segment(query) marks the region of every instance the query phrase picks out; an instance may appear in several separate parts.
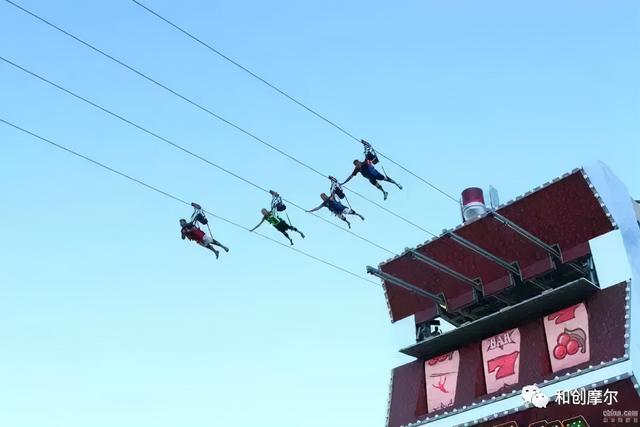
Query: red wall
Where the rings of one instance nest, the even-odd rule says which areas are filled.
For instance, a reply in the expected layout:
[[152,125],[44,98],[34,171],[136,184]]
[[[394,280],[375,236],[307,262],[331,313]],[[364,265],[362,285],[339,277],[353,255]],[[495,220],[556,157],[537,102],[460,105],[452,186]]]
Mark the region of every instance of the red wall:
[[[542,317],[519,325],[522,342],[522,348],[520,364],[520,381],[506,390],[487,395],[485,385],[480,340],[460,348],[460,368],[454,407],[447,408],[448,411],[497,395],[535,383],[540,383],[545,379],[550,379],[578,369],[608,361],[615,357],[619,358],[624,356],[624,336],[626,283],[622,283],[598,292],[586,301],[589,318],[591,360],[583,365],[579,365],[564,371],[552,373],[546,343]],[[427,414],[424,369],[424,361],[418,360],[395,368],[388,427],[396,427],[425,418]],[[433,412],[429,415],[440,414],[443,410]]]
[[569,420],[574,417],[581,415],[590,427],[610,426],[631,427],[640,425],[640,416],[629,416],[628,422],[623,415],[621,423],[617,418],[612,423],[609,415],[605,418],[604,411],[625,411],[640,410],[640,398],[630,379],[627,379],[596,388],[603,392],[607,389],[611,391],[617,391],[617,402],[610,405],[605,404],[591,405],[580,405],[564,404],[560,405],[550,402],[547,408],[532,408],[490,421],[478,424],[477,427],[525,427],[539,423],[540,427],[545,427],[544,419],[548,422]]

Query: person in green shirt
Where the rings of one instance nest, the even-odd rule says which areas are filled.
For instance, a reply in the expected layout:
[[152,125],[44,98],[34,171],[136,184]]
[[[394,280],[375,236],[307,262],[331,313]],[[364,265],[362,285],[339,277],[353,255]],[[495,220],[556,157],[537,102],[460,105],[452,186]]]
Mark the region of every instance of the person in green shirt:
[[272,225],[285,236],[289,240],[291,245],[295,244],[294,243],[286,231],[290,230],[294,231],[300,234],[302,238],[305,238],[305,235],[295,227],[291,225],[279,217],[277,215],[275,211],[269,211],[263,208],[261,212],[263,216],[261,220],[254,228],[250,230],[252,232],[258,228],[265,220]]

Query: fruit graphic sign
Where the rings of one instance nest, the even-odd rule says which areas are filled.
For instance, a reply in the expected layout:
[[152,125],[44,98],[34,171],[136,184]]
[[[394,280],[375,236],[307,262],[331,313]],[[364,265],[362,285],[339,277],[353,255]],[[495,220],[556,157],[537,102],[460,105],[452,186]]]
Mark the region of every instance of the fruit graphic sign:
[[544,324],[547,344],[551,363],[552,371],[555,372],[589,361],[590,357],[588,313],[584,302],[561,310],[544,317]]
[[427,408],[429,413],[437,410],[446,408],[454,405],[459,368],[460,358],[458,350],[433,358],[425,362],[426,393],[427,395]]
[[516,383],[519,381],[519,367],[521,338],[519,329],[515,328],[483,340],[481,345],[482,351],[484,370],[487,393],[492,393],[498,391],[503,388]]

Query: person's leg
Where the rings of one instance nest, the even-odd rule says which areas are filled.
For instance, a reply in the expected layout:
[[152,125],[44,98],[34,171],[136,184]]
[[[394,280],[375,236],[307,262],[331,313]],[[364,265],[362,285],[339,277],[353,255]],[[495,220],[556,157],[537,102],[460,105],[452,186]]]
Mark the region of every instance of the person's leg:
[[225,252],[229,252],[229,248],[224,245],[215,239],[211,238],[211,244],[217,246],[218,246],[225,250]]
[[350,223],[346,218],[344,215],[345,214],[341,214],[337,215],[337,217],[347,223],[349,229],[350,227],[351,229],[351,225]]
[[355,215],[361,218],[361,220],[364,220],[364,217],[352,209],[351,208],[347,208],[343,211],[343,215],[352,214],[350,215]]
[[202,241],[198,242],[198,244],[212,251],[213,251],[216,256],[216,259],[220,258],[219,257],[219,251],[216,250],[211,243],[211,239],[206,239],[206,236]]
[[386,181],[394,184],[401,190],[403,189],[402,185],[401,185],[395,181],[391,178],[387,176],[383,179]]
[[289,235],[288,236],[287,230],[292,228],[285,222],[283,220],[276,225],[274,227],[280,232],[290,241],[291,245],[293,245],[293,242]]
[[214,248],[211,244],[206,247],[215,253],[216,259],[220,258],[219,257],[219,251]]
[[305,237],[304,233],[299,230],[295,227],[291,225],[288,225],[288,229],[292,230],[293,231],[298,233],[302,238],[306,238]]
[[373,185],[380,190],[383,194],[384,200],[386,200],[388,196],[388,194],[383,188],[377,180],[372,178],[372,179],[369,180],[372,185]]
[[219,255],[220,257],[220,252],[217,251],[213,246],[213,242],[215,242],[216,241],[211,238],[212,237],[205,234],[201,241],[197,243],[199,244],[210,250],[215,254],[216,254],[216,258],[217,260]]
[[291,245],[293,245],[294,244],[292,240],[288,234],[285,230],[280,230],[281,233],[289,240]]

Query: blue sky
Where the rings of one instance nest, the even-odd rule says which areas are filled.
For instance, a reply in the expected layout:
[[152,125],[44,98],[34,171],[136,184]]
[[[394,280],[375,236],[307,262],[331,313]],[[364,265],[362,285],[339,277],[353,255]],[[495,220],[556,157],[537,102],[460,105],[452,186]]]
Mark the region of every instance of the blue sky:
[[[178,218],[189,215],[187,209],[0,124],[0,190],[4,201],[0,216],[5,244],[0,247],[0,379],[0,424],[15,426],[290,426],[371,426],[384,424],[390,368],[409,360],[396,353],[413,339],[410,323],[390,324],[381,289],[338,272],[245,232],[214,221],[214,235],[232,249],[218,261],[207,251],[179,239]],[[175,2],[151,0],[145,3],[190,30],[452,194],[466,187],[495,185],[505,201],[582,164],[603,159],[640,198],[639,148],[639,5],[629,1],[594,2],[402,2]],[[322,171],[346,178],[361,150],[357,144],[125,0],[102,2],[23,0],[20,4],[127,62]],[[328,182],[0,1],[0,54],[81,94],[311,209]],[[0,62],[0,116],[122,170],[251,228],[269,197]],[[290,217],[309,236],[296,247],[360,273],[389,255],[293,208]],[[457,205],[387,163],[384,169],[406,187],[402,192],[392,188],[385,206],[436,233],[459,222]],[[350,199],[367,221],[354,220],[354,230],[397,253],[430,237],[362,200]],[[359,177],[351,187],[381,203],[380,193]],[[260,230],[277,239],[277,231],[264,225]]]

